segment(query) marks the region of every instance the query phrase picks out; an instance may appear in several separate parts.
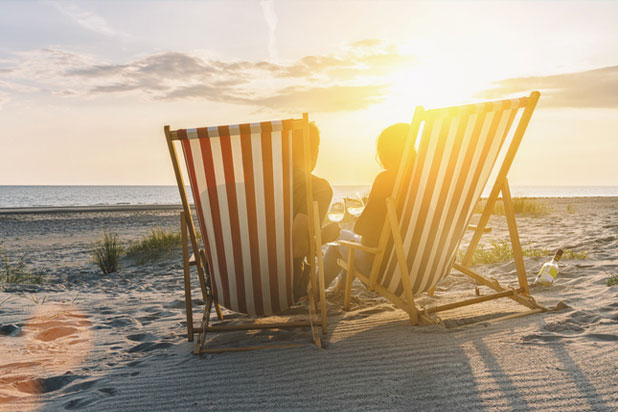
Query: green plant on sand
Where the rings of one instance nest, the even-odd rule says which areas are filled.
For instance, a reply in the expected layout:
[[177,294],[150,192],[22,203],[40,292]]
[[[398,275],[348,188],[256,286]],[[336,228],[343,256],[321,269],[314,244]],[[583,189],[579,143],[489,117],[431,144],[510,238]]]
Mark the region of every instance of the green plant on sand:
[[[480,244],[476,249],[472,258],[471,265],[497,263],[507,261],[513,259],[513,250],[510,242],[506,238],[501,240],[491,240],[488,248],[485,244]],[[521,249],[524,257],[540,257],[552,255],[554,253],[548,249],[533,246],[529,244]],[[576,259],[583,260],[588,258],[588,254],[584,251],[577,252],[570,249],[565,249],[562,258],[564,260]],[[461,248],[458,252],[458,261],[462,262],[465,252]]]
[[563,254],[561,259],[566,260],[585,260],[589,257],[587,252],[585,251],[574,251],[570,249],[563,249]]
[[104,274],[112,273],[117,271],[119,266],[119,259],[123,249],[121,244],[119,243],[117,234],[111,234],[105,231],[103,231],[103,240],[93,244],[91,253],[95,264],[99,267]]
[[618,285],[618,274],[615,274],[606,280],[606,283],[608,287],[616,285]]
[[0,269],[0,284],[38,284],[42,283],[42,274],[38,272],[31,272],[26,269],[25,256],[23,256],[15,263],[9,260],[9,259],[0,247],[0,259],[2,262],[2,266]]
[[177,232],[167,232],[160,228],[152,229],[151,233],[140,240],[131,244],[127,249],[126,255],[136,260],[138,264],[142,264],[149,260],[157,259],[165,256],[169,256],[174,250],[181,246],[181,234]]
[[[525,216],[538,217],[547,215],[550,211],[548,206],[537,199],[522,197],[512,199],[514,211],[516,215],[521,215]],[[505,210],[503,202],[500,198],[494,206],[492,214],[497,215],[505,215]],[[487,201],[486,199],[481,199],[474,208],[474,213],[482,213],[486,205]]]

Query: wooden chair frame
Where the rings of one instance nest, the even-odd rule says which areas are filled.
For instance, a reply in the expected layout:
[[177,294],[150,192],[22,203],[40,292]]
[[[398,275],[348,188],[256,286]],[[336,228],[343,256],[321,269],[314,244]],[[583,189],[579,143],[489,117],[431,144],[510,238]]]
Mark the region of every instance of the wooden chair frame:
[[[239,347],[204,348],[207,333],[244,330],[275,329],[306,327],[311,327],[314,345],[323,347],[321,340],[328,331],[324,278],[324,272],[321,249],[321,225],[319,221],[318,204],[312,198],[311,170],[305,166],[305,181],[308,217],[310,224],[308,229],[310,240],[308,261],[310,274],[316,273],[316,259],[317,257],[318,279],[312,274],[307,290],[309,301],[309,315],[307,320],[286,322],[249,322],[232,325],[224,325],[210,324],[210,317],[213,306],[219,320],[223,320],[221,309],[213,293],[205,251],[200,247],[189,203],[174,141],[180,140],[177,133],[168,126],[164,126],[164,131],[181,199],[183,210],[180,214],[183,260],[184,287],[188,341],[193,342],[195,333],[199,335],[194,348],[193,354],[214,353],[279,348],[299,347],[303,344],[285,344]],[[195,265],[205,308],[200,323],[196,326],[193,317],[191,282],[191,269]],[[311,157],[308,113],[303,113],[302,119],[295,119],[296,125],[302,127],[303,133],[304,165],[311,165]],[[320,314],[317,313],[317,293],[320,297]],[[193,253],[189,258],[189,242]]]
[[[344,295],[344,309],[349,311],[351,296],[351,286],[354,278],[359,278],[369,289],[379,293],[391,301],[394,305],[408,313],[412,325],[420,323],[430,324],[443,323],[433,314],[460,307],[506,297],[529,308],[531,310],[505,316],[494,320],[512,318],[545,311],[544,307],[540,305],[530,296],[527,277],[523,257],[507,175],[541,93],[535,91],[525,98],[522,116],[516,129],[478,223],[474,226],[468,226],[474,233],[461,264],[455,263],[453,268],[473,279],[477,283],[488,287],[496,292],[491,294],[448,304],[425,308],[416,306],[409,276],[402,276],[405,300],[395,295],[377,282],[381,264],[374,263],[369,277],[358,272],[353,264],[355,250],[361,250],[375,255],[375,260],[382,261],[387,240],[392,236],[398,264],[402,273],[409,273],[400,232],[400,228],[395,207],[395,199],[400,189],[399,181],[401,173],[395,185],[394,195],[386,200],[387,208],[387,217],[385,224],[389,230],[383,230],[378,247],[371,248],[355,242],[339,241],[341,245],[347,246],[349,251],[346,261],[339,259],[339,264],[346,272]],[[486,225],[501,192],[515,262],[519,285],[517,289],[504,287],[495,279],[486,277],[469,268],[470,263],[482,235],[490,230]],[[424,107],[416,107],[410,134],[415,136],[418,132]],[[409,167],[410,163],[403,162],[402,167]]]

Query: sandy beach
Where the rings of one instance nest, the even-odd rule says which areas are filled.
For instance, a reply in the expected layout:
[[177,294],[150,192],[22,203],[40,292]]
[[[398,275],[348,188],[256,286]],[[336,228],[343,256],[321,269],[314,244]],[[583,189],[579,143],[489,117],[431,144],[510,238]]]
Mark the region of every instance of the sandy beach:
[[[550,308],[549,312],[493,323],[490,318],[522,310],[506,299],[444,313],[445,326],[410,326],[404,313],[384,299],[355,284],[352,311],[341,311],[342,297],[329,293],[329,333],[324,350],[312,345],[309,330],[300,329],[219,334],[208,345],[241,345],[279,342],[303,343],[299,348],[194,356],[186,335],[181,252],[140,265],[126,256],[121,259],[119,272],[105,275],[91,262],[90,248],[105,230],[116,233],[124,244],[141,238],[155,228],[178,231],[180,207],[99,208],[28,210],[0,210],[0,245],[9,261],[15,262],[25,254],[26,269],[42,273],[43,284],[2,286],[0,297],[0,411],[51,411],[278,410],[282,411],[345,410],[510,410],[618,411],[618,286],[607,287],[606,280],[618,272],[618,198],[559,198],[537,200],[548,207],[549,214],[539,217],[517,216],[522,246],[554,250],[560,247],[586,253],[588,258],[563,260],[557,282],[550,287],[534,286],[530,290],[539,303]],[[455,272],[440,284],[434,297],[421,296],[418,304],[441,304],[474,294],[474,283]],[[509,286],[516,283],[514,262],[479,265],[478,270]],[[491,216],[492,231],[483,237],[482,243],[509,238],[504,216]],[[524,258],[530,283],[549,256]],[[304,312],[305,307],[292,308],[290,315]],[[239,317],[224,310],[231,323]],[[193,282],[195,297],[199,297],[197,282]]]

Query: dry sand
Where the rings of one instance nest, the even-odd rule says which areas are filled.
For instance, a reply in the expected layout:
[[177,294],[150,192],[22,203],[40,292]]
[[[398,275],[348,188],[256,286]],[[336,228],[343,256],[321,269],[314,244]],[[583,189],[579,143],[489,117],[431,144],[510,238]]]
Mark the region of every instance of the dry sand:
[[[448,328],[437,326],[410,327],[404,315],[385,300],[356,285],[352,312],[340,311],[341,297],[329,295],[330,329],[325,350],[312,346],[309,331],[300,329],[216,335],[209,345],[238,345],[271,342],[306,343],[303,347],[194,357],[186,337],[180,254],[141,266],[124,257],[119,273],[102,276],[91,262],[88,250],[104,229],[118,233],[123,241],[135,240],[157,226],[177,231],[179,210],[172,208],[105,211],[48,211],[24,214],[0,212],[0,240],[8,257],[14,260],[26,252],[27,268],[44,271],[45,284],[33,286],[5,286],[0,295],[0,410],[23,411],[91,410],[96,411],[221,410],[573,410],[618,411],[618,286],[608,287],[604,281],[618,272],[618,199],[614,198],[544,199],[553,210],[547,217],[518,217],[522,244],[551,249],[565,247],[589,253],[589,259],[563,261],[560,276],[552,287],[532,287],[536,300],[555,311],[494,323],[487,322],[490,312],[505,314],[520,308],[503,300],[444,315]],[[473,283],[455,273],[441,284],[434,298],[419,298],[421,304],[444,303],[463,296],[473,296]],[[516,281],[514,264],[500,263],[477,268],[506,284]],[[490,221],[493,231],[483,237],[483,242],[508,237],[504,217],[494,216]],[[531,278],[547,258],[525,258]],[[301,312],[307,308],[294,308],[291,313]]]

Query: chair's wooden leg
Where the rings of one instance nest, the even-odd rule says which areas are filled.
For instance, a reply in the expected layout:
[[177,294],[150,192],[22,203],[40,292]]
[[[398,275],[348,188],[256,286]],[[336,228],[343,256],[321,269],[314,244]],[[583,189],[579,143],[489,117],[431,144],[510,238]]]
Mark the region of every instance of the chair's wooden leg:
[[320,285],[319,284],[320,292],[320,310],[321,324],[322,334],[324,335],[328,333],[327,310],[327,304],[325,292],[323,267],[321,264],[323,270],[319,270],[319,277],[320,277],[319,281]]
[[[207,299],[208,294],[206,276],[210,276],[209,270],[207,262],[205,250],[201,249],[199,250],[200,260],[197,266],[198,268],[198,276],[202,293],[202,297],[205,303]],[[210,278],[209,280],[211,283],[212,281]],[[212,286],[212,283],[209,284]]]
[[344,304],[343,306],[345,311],[350,311],[351,292],[352,284],[355,277],[354,264],[353,265],[354,259],[354,253],[356,251],[352,248],[348,248],[348,253],[347,268],[345,280],[344,299]]
[[194,354],[200,354],[205,342],[210,316],[211,308],[212,310],[213,299],[209,296],[206,301],[205,308],[201,324],[201,331],[199,335],[198,340],[195,345],[194,350]]
[[418,311],[415,304],[413,292],[409,276],[409,272],[405,256],[398,220],[396,216],[394,203],[392,197],[390,197],[386,200],[387,208],[387,213],[392,234],[403,285],[404,289],[404,294],[409,308],[410,324],[414,325],[418,324]]
[[[201,260],[203,265],[204,273],[210,275],[209,271],[208,273],[206,254],[204,250],[200,250]],[[223,320],[223,315],[219,303],[215,298],[214,303],[215,310],[217,314],[218,320]],[[202,289],[204,298],[203,298],[205,302],[207,298],[206,286],[206,282],[204,277],[202,277],[204,285]],[[209,279],[209,283],[212,289],[212,279]]]
[[319,290],[322,334],[328,334],[327,313],[327,305],[325,291],[324,266],[323,261],[322,250],[321,229],[319,219],[318,201],[313,201],[313,207],[314,227],[315,233],[316,251],[318,270],[318,286]]
[[529,295],[529,289],[521,245],[517,228],[514,209],[511,196],[510,189],[507,179],[505,178],[502,185],[502,194],[505,211],[513,252],[518,278],[519,285],[523,292],[524,295]]
[[188,341],[192,342],[194,338],[193,323],[192,305],[191,290],[190,271],[188,249],[188,244],[187,229],[184,212],[180,212],[182,252],[184,278],[185,299]]
[[223,316],[220,305],[219,304],[216,300],[214,303],[215,309],[217,316],[218,320],[223,320]]
[[485,206],[474,231],[472,238],[468,245],[461,265],[469,266],[483,234],[490,218],[497,200],[499,192],[494,188],[486,202]]
[[316,326],[314,326],[313,321],[317,312],[317,308],[315,294],[314,290],[309,287],[308,293],[309,305],[309,318],[312,331],[313,339],[314,343],[317,347],[322,348],[322,343]]

